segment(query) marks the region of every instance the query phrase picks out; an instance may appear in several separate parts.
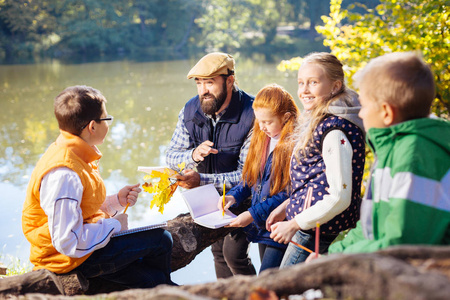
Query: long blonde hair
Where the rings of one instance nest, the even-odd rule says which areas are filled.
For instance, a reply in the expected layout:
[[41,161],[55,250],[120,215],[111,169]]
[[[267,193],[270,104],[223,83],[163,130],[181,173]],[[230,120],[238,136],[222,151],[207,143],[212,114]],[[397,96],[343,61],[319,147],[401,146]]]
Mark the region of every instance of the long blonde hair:
[[[272,170],[270,195],[273,195],[285,189],[290,183],[289,172],[290,160],[288,159],[292,154],[295,144],[292,138],[292,133],[299,114],[299,110],[292,96],[282,87],[275,84],[271,84],[261,89],[256,96],[253,105],[253,109],[264,108],[269,109],[272,114],[284,121],[279,140],[273,151]],[[247,185],[252,186],[256,184],[262,173],[267,157],[266,153],[270,139],[260,128],[258,122],[255,122],[249,150],[243,169],[243,180]]]
[[298,154],[307,155],[309,146],[312,146],[313,136],[314,131],[319,124],[329,112],[329,105],[339,99],[351,104],[351,98],[354,97],[354,92],[346,88],[344,80],[343,64],[332,54],[324,52],[316,53],[316,52],[308,55],[303,59],[302,64],[316,64],[324,70],[326,76],[333,82],[341,81],[341,88],[335,93],[330,92],[329,98],[319,102],[317,104],[312,110],[302,112],[298,119],[295,131],[296,140],[295,153],[297,160],[299,160]]

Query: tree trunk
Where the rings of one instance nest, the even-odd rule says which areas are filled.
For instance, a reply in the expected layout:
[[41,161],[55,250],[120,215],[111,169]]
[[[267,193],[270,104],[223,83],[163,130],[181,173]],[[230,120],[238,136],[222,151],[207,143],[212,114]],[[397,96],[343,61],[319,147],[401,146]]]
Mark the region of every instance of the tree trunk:
[[61,282],[60,282],[55,274],[47,270],[42,269],[37,271],[33,271],[22,275],[11,276],[3,278],[0,278],[0,297],[8,295],[23,295],[27,293],[31,293],[42,292],[48,294],[54,294],[52,295],[62,294],[64,289]]
[[[57,294],[62,293],[66,295],[107,293],[109,292],[126,290],[126,288],[120,285],[99,279],[94,279],[87,282],[85,278],[77,273],[70,273],[63,275],[57,275],[47,271],[41,270],[28,273],[23,275],[7,277],[0,281],[0,295],[5,294],[18,295],[30,292],[37,292],[53,294]],[[171,267],[172,271],[175,271],[186,266],[200,253],[206,248],[235,229],[227,228],[211,229],[198,225],[194,223],[189,213],[186,214],[182,214],[169,221],[166,229],[171,232],[174,242],[172,254]]]
[[231,228],[227,228],[211,229],[198,225],[194,223],[189,213],[178,215],[175,219],[168,221],[167,229],[172,235],[174,243],[171,261],[171,267],[173,272],[184,267],[187,265],[200,253],[215,242],[224,237],[229,233],[235,229]]
[[[282,270],[275,269],[267,270],[258,276],[237,276],[204,284],[173,287],[163,285],[152,289],[125,290],[108,295],[103,299],[224,299],[277,299],[291,295],[298,295],[310,289],[319,289],[327,298],[348,299],[447,299],[450,294],[450,246],[437,247],[415,246],[392,247],[375,253],[344,255],[332,255],[321,258],[307,264],[300,264]],[[82,278],[78,274],[56,275],[48,271],[41,270],[21,275],[0,279],[0,298],[7,295],[12,298],[27,293],[39,293],[54,294],[63,293],[67,295],[85,294],[82,299],[90,299],[86,294],[106,293],[123,290],[123,287],[90,280],[88,289]],[[187,265],[204,249],[230,232],[230,227],[213,230],[202,227],[193,222],[189,214],[183,214],[168,222],[168,230],[172,233],[174,244],[172,259],[172,271],[177,270]],[[46,299],[66,299],[61,296],[47,296]]]
[[[173,242],[173,247],[171,259],[171,270],[173,272],[186,266],[200,253],[215,242],[234,230],[233,228],[228,228],[210,229],[199,225],[195,223],[189,213],[181,214],[175,218],[169,221],[166,229],[172,234]],[[108,293],[106,292],[126,290],[125,287],[100,279],[90,280],[89,288],[83,292],[87,294]]]
[[326,298],[342,299],[448,299],[450,294],[450,247],[404,247],[391,249],[375,253],[344,255],[330,255],[307,264],[301,264],[279,270],[274,269],[263,272],[258,276],[239,276],[207,284],[184,286],[179,288],[193,294],[206,296],[216,299],[249,299],[252,294],[257,294],[263,291],[272,291],[278,297],[301,294],[310,289],[320,289]]

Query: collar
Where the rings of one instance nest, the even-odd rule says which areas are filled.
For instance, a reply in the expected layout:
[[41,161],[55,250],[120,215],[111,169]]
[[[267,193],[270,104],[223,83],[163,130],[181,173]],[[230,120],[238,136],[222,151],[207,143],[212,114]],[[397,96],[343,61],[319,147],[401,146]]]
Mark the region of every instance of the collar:
[[[227,110],[228,107],[227,107],[218,114],[216,114],[215,120],[217,121],[224,115]],[[208,114],[204,113],[205,116],[210,119],[214,120],[213,116]]]
[[60,134],[57,139],[55,143],[59,146],[63,147],[68,148],[84,161],[87,163],[90,163],[100,159],[102,156],[102,154],[96,146],[90,146],[82,139],[80,137],[63,130],[60,130]]
[[232,97],[230,103],[226,109],[224,110],[224,114],[220,117],[221,122],[236,123],[238,123],[240,118],[242,108],[241,107],[241,94],[240,90],[238,90],[232,92]]

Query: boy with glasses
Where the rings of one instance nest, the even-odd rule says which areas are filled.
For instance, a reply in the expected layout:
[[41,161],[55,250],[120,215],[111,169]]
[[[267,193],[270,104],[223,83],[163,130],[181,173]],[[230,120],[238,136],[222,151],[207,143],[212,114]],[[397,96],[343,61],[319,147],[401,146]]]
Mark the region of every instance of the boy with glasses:
[[24,234],[31,244],[30,260],[34,265],[34,269],[47,269],[60,275],[75,270],[82,274],[86,279],[96,277],[131,288],[144,288],[153,287],[159,284],[172,284],[170,277],[170,260],[172,245],[172,239],[170,233],[162,228],[110,238],[113,234],[127,229],[127,215],[119,212],[124,210],[127,204],[134,205],[141,190],[139,184],[126,186],[114,195],[106,196],[106,190],[98,169],[98,161],[102,155],[96,146],[102,144],[113,120],[112,116],[107,115],[105,97],[96,89],[85,86],[75,86],[67,88],[54,99],[54,112],[60,128],[60,134],[56,141],[50,145],[38,162],[31,176],[23,209],[22,223]]

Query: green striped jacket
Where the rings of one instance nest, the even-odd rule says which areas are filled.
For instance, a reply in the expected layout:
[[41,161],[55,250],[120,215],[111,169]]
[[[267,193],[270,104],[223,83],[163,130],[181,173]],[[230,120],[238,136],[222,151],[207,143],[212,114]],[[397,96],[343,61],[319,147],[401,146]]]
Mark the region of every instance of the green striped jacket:
[[329,249],[329,253],[344,252],[371,252],[394,245],[407,244],[450,245],[450,122],[446,120],[433,118],[423,118],[408,121],[386,128],[371,128],[368,132],[367,137],[368,143],[374,152],[376,157],[364,198],[361,209],[361,218],[356,227],[342,240],[333,244]]

